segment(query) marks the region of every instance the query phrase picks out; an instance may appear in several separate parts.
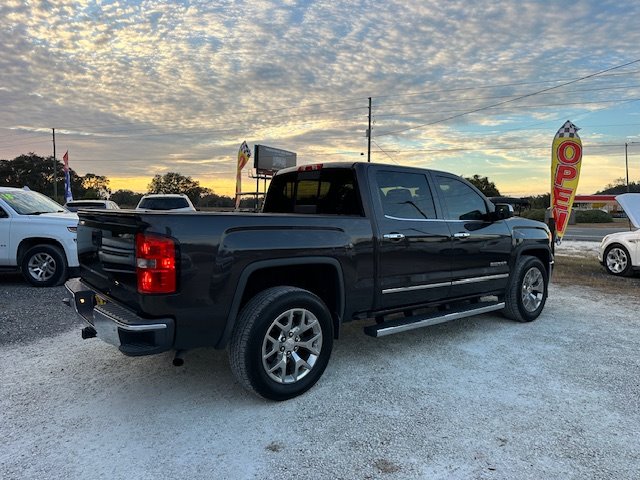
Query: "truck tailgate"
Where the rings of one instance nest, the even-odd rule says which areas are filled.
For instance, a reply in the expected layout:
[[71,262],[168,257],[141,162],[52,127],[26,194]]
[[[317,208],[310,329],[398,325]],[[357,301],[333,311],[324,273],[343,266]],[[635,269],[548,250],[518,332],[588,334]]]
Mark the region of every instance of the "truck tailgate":
[[137,289],[135,238],[136,233],[144,230],[146,225],[137,213],[120,210],[116,214],[98,211],[86,211],[80,213],[80,217],[77,240],[78,244],[78,257],[80,265],[80,274],[84,282],[110,298],[124,304],[137,311],[139,310],[139,296]]

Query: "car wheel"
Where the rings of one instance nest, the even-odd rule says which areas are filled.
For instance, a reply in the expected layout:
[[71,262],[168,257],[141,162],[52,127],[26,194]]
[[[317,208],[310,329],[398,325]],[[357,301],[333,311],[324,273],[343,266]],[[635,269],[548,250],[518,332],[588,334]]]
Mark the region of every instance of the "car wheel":
[[36,245],[28,250],[22,258],[21,267],[21,271],[27,282],[36,287],[47,287],[59,285],[66,279],[67,271],[67,266],[65,254],[59,247],[52,245]]
[[265,398],[280,401],[295,397],[310,389],[320,378],[328,364],[333,342],[333,325],[331,316],[324,302],[311,292],[293,287],[272,287],[258,294],[242,309],[233,332],[229,348],[229,355],[232,371],[240,383],[247,389]]
[[624,246],[617,244],[610,245],[605,251],[603,264],[608,273],[618,276],[624,276],[630,273],[632,267],[629,252]]
[[529,322],[535,320],[541,313],[545,305],[548,293],[548,274],[543,264],[538,258],[530,256],[522,256],[511,275],[510,281],[505,294],[505,307],[503,312],[506,317],[519,322]]

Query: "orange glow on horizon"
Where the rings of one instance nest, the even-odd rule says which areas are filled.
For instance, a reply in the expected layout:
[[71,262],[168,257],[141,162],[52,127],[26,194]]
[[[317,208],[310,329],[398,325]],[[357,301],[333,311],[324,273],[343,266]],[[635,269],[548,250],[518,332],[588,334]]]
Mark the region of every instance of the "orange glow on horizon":
[[[120,177],[108,176],[110,188],[112,192],[119,190],[130,190],[139,193],[146,193],[153,177]],[[191,177],[196,181],[198,181],[201,187],[205,187],[211,189],[215,194],[233,197],[235,194],[235,180],[222,178],[213,180],[201,180]],[[248,179],[243,179],[243,186],[251,190],[255,190],[255,185]]]

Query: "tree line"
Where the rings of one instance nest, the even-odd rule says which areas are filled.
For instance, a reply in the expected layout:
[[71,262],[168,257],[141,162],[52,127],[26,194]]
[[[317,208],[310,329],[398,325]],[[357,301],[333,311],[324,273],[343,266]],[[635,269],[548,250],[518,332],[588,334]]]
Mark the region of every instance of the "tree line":
[[[42,157],[33,153],[16,156],[13,160],[0,160],[0,186],[27,187],[54,198],[53,178],[54,174],[54,162],[52,156]],[[231,208],[236,203],[232,197],[216,194],[211,189],[201,186],[198,181],[175,172],[170,172],[163,175],[155,175],[148,186],[146,193],[184,193],[189,197],[194,205],[200,208],[217,207]],[[80,176],[70,167],[71,187],[74,199],[92,199],[108,197],[121,206],[130,207],[136,206],[143,194],[124,188],[111,193],[108,177],[91,173]],[[475,186],[487,197],[499,197],[500,193],[496,185],[485,176],[476,175],[465,178]],[[56,202],[64,203],[64,164],[58,159],[55,163],[57,194]],[[523,197],[530,205],[532,209],[548,208],[550,204],[550,194],[545,194]],[[619,178],[596,194],[618,194],[628,192],[625,178]],[[254,207],[254,198],[242,199],[241,207],[250,208]],[[640,193],[640,182],[629,182],[629,191]]]
[[[54,161],[53,156],[44,157],[31,153],[18,156],[11,160],[0,160],[0,186],[17,187],[27,187],[51,197],[59,203],[64,204],[64,163],[59,160]],[[148,186],[146,193],[185,193],[196,207],[234,207],[235,201],[232,197],[215,194],[211,189],[200,186],[198,181],[175,172],[170,172],[163,175],[155,175]],[[71,187],[74,199],[89,199],[108,198],[123,207],[135,207],[144,194],[125,189],[121,189],[112,192],[109,186],[109,179],[105,176],[89,173],[83,176],[79,175],[73,169],[69,168]],[[244,199],[241,203],[241,207],[251,208],[254,204],[254,199]],[[54,172],[55,171],[57,195],[54,199]]]

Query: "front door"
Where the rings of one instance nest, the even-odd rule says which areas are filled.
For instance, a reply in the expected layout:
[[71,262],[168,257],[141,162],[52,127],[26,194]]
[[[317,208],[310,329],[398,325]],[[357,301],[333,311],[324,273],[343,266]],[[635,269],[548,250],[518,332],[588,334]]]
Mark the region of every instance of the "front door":
[[456,177],[443,174],[434,174],[435,184],[442,203],[444,213],[452,239],[452,247],[450,253],[452,273],[451,297],[459,297],[505,289],[509,275],[509,260],[512,247],[512,240],[509,228],[504,220],[490,221],[488,217],[488,206],[485,199],[470,185]]
[[7,265],[9,261],[10,235],[11,219],[8,215],[6,211],[0,206],[0,265]]
[[437,218],[435,205],[427,177],[424,173],[389,171],[382,169],[372,169],[370,180],[378,224],[379,266],[378,276],[380,288],[379,308],[391,308],[434,301],[445,297],[449,294],[451,274],[450,267],[451,258],[446,254],[451,244],[450,234],[446,222]]

